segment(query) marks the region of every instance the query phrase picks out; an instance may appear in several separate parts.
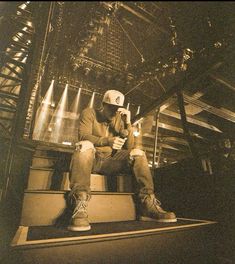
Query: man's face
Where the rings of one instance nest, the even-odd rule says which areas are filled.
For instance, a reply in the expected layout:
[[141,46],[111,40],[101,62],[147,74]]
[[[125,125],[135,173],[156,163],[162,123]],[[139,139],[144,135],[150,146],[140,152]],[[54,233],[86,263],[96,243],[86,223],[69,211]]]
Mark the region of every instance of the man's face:
[[119,106],[108,104],[104,103],[103,105],[104,109],[103,112],[107,120],[111,121],[114,116],[115,116],[117,111],[119,107]]

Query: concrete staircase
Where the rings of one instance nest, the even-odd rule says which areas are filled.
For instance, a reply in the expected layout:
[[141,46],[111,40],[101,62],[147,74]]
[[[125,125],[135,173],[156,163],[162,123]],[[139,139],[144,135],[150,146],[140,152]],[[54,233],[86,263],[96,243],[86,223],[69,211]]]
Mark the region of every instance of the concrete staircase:
[[[66,210],[66,196],[67,192],[63,191],[31,191],[26,190],[25,194],[22,212],[21,223],[22,226],[32,226],[53,225],[62,218],[66,218],[67,214],[70,214]],[[92,192],[92,197],[89,203],[88,211],[89,215],[90,222],[93,223],[122,221],[126,221],[135,220],[136,215],[135,208],[133,200],[131,193],[121,193],[99,192]]]
[[[12,242],[12,260],[23,263],[97,263],[195,263],[216,263],[208,261],[215,260],[213,239],[215,234],[215,222],[211,221],[179,218],[177,223],[167,224],[136,221],[137,210],[132,187],[132,177],[125,175],[114,176],[116,190],[110,191],[109,183],[110,179],[103,175],[92,174],[91,181],[92,197],[88,209],[92,230],[85,232],[71,232],[66,229],[70,215],[66,202],[66,198],[69,191],[69,181],[68,170],[69,164],[57,168],[58,157],[64,156],[67,164],[71,155],[72,149],[61,152],[61,149],[39,149],[35,152],[24,196],[20,226]],[[59,165],[64,164],[59,159]]]

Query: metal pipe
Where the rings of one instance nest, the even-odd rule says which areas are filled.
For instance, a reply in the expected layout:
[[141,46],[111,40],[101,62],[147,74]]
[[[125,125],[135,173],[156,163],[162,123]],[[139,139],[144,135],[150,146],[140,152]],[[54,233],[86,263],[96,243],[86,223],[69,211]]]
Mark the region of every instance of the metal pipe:
[[157,110],[156,108],[155,118],[156,122],[155,131],[154,143],[153,154],[153,161],[152,165],[153,163],[152,167],[154,170],[155,166],[156,154],[157,145],[158,135],[158,131],[159,125],[158,127],[159,122],[160,108],[158,108]]
[[142,15],[141,14],[130,7],[122,2],[120,2],[120,6],[122,7],[131,13],[143,20],[148,23],[152,23],[151,21]]
[[153,24],[157,27],[160,32],[161,30],[161,32],[166,34],[169,35],[170,33],[168,32],[163,28],[159,26],[155,23],[150,20],[138,12],[136,11],[132,8],[122,2],[120,4],[121,8],[122,7],[139,18],[143,20],[148,23]]
[[177,91],[177,95],[178,103],[179,108],[181,117],[182,127],[186,138],[189,144],[189,147],[192,154],[195,159],[198,160],[198,154],[196,148],[195,148],[193,140],[190,133],[189,126],[187,120],[186,112],[185,109],[184,104],[184,100],[183,96],[182,91]]
[[235,87],[229,83],[227,83],[229,82],[225,80],[221,77],[211,74],[209,76],[213,79],[217,81],[227,87],[233,91],[235,91]]
[[160,146],[159,149],[158,155],[158,159],[157,162],[159,168],[160,162],[162,151],[162,146]]

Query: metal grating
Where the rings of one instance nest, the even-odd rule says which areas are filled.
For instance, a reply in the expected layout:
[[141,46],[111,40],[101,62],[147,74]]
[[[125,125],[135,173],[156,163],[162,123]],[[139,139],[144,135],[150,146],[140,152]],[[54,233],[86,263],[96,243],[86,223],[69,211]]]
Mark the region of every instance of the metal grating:
[[98,61],[102,62],[119,70],[123,70],[123,65],[125,62],[124,47],[125,49],[124,40],[124,34],[122,30],[118,24],[116,23],[115,18],[112,17],[110,22],[110,26],[109,27],[105,26],[103,34],[100,38],[99,37],[95,46],[91,51],[89,55],[89,56]]

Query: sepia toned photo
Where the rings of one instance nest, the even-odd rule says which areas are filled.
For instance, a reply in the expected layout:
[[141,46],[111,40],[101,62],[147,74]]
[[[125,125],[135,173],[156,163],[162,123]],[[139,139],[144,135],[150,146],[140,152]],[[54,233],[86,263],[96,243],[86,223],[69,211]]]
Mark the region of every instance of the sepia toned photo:
[[0,1],[0,263],[9,264],[235,264],[235,82],[235,2],[217,1],[14,1]]

